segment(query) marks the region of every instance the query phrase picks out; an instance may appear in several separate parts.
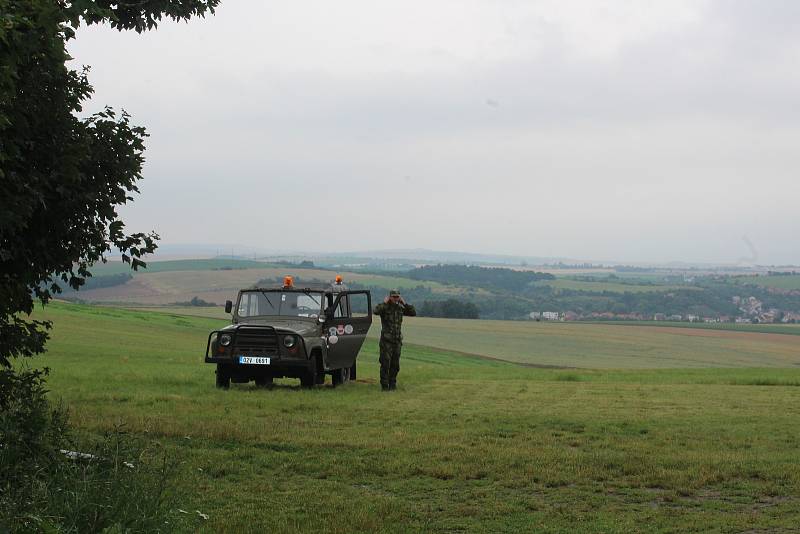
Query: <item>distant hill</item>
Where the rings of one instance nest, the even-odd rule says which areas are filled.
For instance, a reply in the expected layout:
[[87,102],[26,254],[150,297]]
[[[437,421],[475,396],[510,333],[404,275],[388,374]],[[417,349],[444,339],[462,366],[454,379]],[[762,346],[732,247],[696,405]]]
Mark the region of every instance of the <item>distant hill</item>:
[[[604,259],[536,256],[486,253],[462,251],[446,251],[421,248],[359,250],[340,252],[328,252],[316,250],[297,250],[275,249],[258,246],[239,244],[198,243],[194,244],[161,243],[153,259],[185,259],[203,257],[248,260],[285,260],[295,262],[307,260],[319,265],[341,265],[351,267],[382,263],[409,266],[440,263],[468,265],[524,266],[550,266],[561,269],[572,266],[612,266],[633,268],[662,269],[673,271],[701,271],[707,273],[722,271],[728,273],[752,274],[759,273],[764,274],[777,267],[734,264],[704,263],[675,261],[663,263],[657,263],[640,261],[626,262]],[[800,269],[796,266],[784,266],[780,269]],[[391,265],[380,265],[385,269]]]
[[568,264],[585,263],[584,260],[566,258],[492,254],[456,251],[443,251],[420,248],[408,249],[390,249],[336,252],[308,251],[296,250],[292,251],[269,249],[238,244],[161,244],[155,257],[175,258],[208,257],[215,257],[233,259],[286,259],[292,261],[304,259],[316,259],[336,261],[351,260],[391,260],[395,262],[412,264],[421,263],[489,264],[508,265],[533,264],[538,265],[564,263]]
[[[196,271],[235,270],[270,267],[267,263],[249,260],[216,258],[214,259],[189,259],[158,261],[154,260],[146,261],[147,266],[139,271],[142,273],[170,272],[179,271]],[[105,264],[98,264],[90,268],[93,275],[97,276],[124,273],[133,273],[129,265],[119,261],[110,261]]]
[[403,260],[409,263],[429,262],[438,263],[473,264],[494,264],[511,265],[530,264],[541,265],[561,262],[566,263],[584,263],[583,261],[565,258],[554,258],[530,256],[519,256],[488,254],[454,251],[440,251],[418,248],[416,249],[393,249],[349,252],[338,254],[328,254],[327,256],[332,258],[339,257],[366,258]]

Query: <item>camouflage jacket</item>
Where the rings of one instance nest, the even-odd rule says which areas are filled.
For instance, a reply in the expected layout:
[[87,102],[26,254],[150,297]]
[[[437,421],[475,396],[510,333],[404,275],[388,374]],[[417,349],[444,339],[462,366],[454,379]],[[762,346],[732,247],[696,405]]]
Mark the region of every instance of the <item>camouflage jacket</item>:
[[374,310],[374,314],[380,316],[382,328],[381,333],[381,340],[393,343],[401,343],[402,339],[401,326],[402,326],[403,316],[416,316],[416,311],[413,305],[407,304],[403,305],[390,302],[388,303],[381,303],[376,306]]

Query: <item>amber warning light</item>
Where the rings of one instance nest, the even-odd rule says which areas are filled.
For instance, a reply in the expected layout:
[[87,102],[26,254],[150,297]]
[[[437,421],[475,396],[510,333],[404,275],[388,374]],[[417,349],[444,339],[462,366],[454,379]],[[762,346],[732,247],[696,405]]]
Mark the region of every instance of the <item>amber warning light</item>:
[[294,283],[293,278],[294,277],[286,275],[284,279],[284,287],[293,287]]
[[335,281],[337,285],[341,285],[343,281],[343,279],[341,275],[336,275],[335,280]]

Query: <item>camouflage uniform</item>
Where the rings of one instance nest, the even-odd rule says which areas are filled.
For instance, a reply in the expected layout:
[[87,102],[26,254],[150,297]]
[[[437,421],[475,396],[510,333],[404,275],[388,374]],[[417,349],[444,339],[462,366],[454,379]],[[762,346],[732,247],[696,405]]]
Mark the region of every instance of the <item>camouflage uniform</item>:
[[396,378],[399,371],[399,362],[402,344],[402,336],[401,329],[403,316],[416,316],[416,311],[413,305],[396,303],[391,302],[378,304],[374,310],[375,315],[380,316],[382,328],[379,344],[380,352],[379,360],[381,365],[380,376],[381,385],[383,389],[394,389],[396,385]]

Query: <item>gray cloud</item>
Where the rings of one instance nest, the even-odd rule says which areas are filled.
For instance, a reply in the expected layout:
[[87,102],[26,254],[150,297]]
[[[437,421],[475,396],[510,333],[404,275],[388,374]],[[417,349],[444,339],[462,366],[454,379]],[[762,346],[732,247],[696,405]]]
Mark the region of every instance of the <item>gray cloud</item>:
[[165,25],[153,34],[139,36],[94,29],[82,31],[71,49],[77,60],[94,65],[95,105],[125,106],[151,132],[143,194],[127,212],[132,225],[158,228],[168,242],[237,241],[265,247],[327,250],[420,247],[636,261],[735,261],[748,253],[740,238],[746,234],[758,248],[761,262],[800,263],[800,246],[796,244],[800,118],[798,112],[800,39],[791,31],[800,20],[800,8],[793,2],[718,2],[704,3],[615,3],[530,3],[406,4],[379,9],[370,4],[343,2],[337,10],[316,2],[260,6],[225,3],[216,17],[187,25]]

